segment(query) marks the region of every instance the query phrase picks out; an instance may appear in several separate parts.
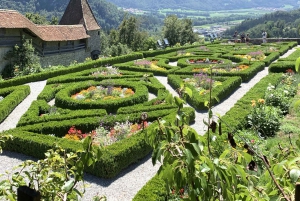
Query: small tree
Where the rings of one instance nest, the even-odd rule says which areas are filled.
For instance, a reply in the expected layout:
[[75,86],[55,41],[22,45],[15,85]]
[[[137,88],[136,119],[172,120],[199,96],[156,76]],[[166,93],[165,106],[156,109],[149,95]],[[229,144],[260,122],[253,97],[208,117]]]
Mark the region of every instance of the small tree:
[[35,54],[35,50],[32,44],[32,40],[30,39],[25,39],[25,36],[22,36],[22,42],[21,46],[15,45],[11,51],[7,52],[4,58],[5,60],[9,60],[10,62],[9,66],[7,67],[8,69],[13,71],[13,73],[9,73],[16,75],[14,76],[33,74],[31,73],[40,72],[41,68],[39,57]]

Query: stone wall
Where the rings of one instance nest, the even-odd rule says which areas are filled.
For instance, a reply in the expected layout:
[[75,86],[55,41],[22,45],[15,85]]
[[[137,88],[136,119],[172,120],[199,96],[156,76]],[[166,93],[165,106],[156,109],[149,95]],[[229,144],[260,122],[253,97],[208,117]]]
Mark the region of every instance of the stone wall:
[[91,52],[95,50],[99,50],[100,52],[100,34],[99,30],[94,30],[96,31],[88,31],[88,33],[86,34],[90,35],[90,38],[88,38],[87,47],[87,51]]
[[50,66],[54,66],[61,65],[68,66],[72,63],[77,62],[77,63],[84,62],[87,57],[90,57],[90,52],[86,52],[85,48],[81,50],[79,50],[71,52],[57,54],[49,55],[42,57],[40,57],[40,62],[42,67],[45,68]]

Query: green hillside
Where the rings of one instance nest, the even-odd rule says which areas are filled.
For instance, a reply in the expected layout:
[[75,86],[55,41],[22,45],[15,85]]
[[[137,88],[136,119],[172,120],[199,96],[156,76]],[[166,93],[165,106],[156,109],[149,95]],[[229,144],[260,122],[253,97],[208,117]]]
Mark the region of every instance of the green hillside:
[[264,7],[271,8],[269,7],[278,8],[282,8],[286,6],[291,6],[295,9],[299,7],[296,0],[285,0],[287,1],[275,0],[271,1],[265,0],[212,0],[208,1],[186,0],[166,0],[162,1],[154,0],[107,0],[110,2],[120,7],[131,8],[137,8],[147,10],[153,10],[169,8],[174,9],[190,9],[197,10],[195,9],[202,10],[223,10],[242,9],[247,8]]

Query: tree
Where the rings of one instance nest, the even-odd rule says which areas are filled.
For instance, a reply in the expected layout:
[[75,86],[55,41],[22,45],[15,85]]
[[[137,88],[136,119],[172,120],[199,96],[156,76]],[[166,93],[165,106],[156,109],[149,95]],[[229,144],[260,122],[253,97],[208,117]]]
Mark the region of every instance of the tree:
[[188,43],[192,43],[196,41],[197,41],[197,37],[193,30],[192,20],[190,19],[180,19],[175,15],[170,15],[165,19],[164,23],[163,32],[164,38],[168,39],[171,46],[176,45],[174,44],[179,43],[182,45]]
[[145,32],[141,32],[140,29],[139,22],[137,18],[133,16],[130,16],[129,19],[127,15],[126,15],[123,20],[118,29],[119,35],[119,42],[123,44],[125,44],[134,51],[143,50],[143,45],[147,38],[148,38],[148,34]]
[[47,24],[49,23],[46,18],[46,17],[37,13],[26,13],[25,16],[27,18],[31,21],[36,24],[41,24],[39,25]]
[[192,43],[196,41],[197,41],[197,36],[193,31],[193,27],[192,20],[190,19],[184,19],[180,20],[182,21],[180,32],[180,42],[182,45],[188,43]]
[[171,46],[175,45],[176,43],[180,42],[180,37],[179,32],[180,34],[179,28],[180,30],[179,23],[180,23],[179,20],[176,15],[169,15],[164,21],[163,34],[164,38],[167,38]]
[[30,39],[26,39],[25,36],[22,36],[22,42],[21,46],[15,45],[11,51],[7,52],[4,58],[10,61],[9,67],[8,68],[14,71],[14,75],[16,76],[23,75],[27,75],[32,73],[39,72],[41,69],[39,58],[35,53],[35,50],[32,44],[32,40]]

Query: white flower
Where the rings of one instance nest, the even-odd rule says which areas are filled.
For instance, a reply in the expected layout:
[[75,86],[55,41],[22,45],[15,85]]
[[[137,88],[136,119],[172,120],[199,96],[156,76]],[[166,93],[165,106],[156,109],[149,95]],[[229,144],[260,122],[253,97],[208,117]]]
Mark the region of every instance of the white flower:
[[85,98],[86,97],[80,94],[76,96],[77,101],[78,100],[81,100]]

